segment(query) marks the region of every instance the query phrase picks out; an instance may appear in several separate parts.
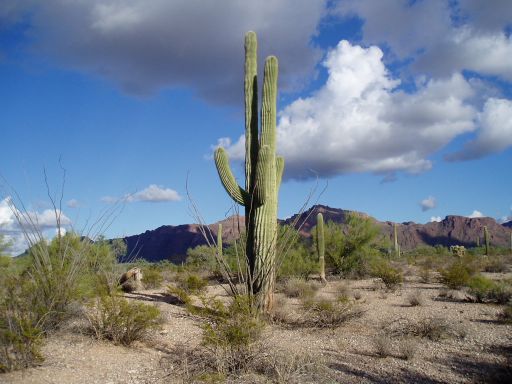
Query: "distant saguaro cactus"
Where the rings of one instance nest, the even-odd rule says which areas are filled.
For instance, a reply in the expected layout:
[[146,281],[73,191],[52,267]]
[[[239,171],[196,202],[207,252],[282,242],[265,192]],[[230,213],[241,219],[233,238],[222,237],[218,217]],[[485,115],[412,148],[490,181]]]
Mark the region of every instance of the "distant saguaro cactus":
[[237,203],[245,207],[246,255],[248,262],[248,275],[247,283],[251,302],[258,312],[271,310],[273,302],[273,293],[275,278],[275,260],[276,254],[278,193],[284,168],[284,158],[276,156],[276,117],[278,61],[274,55],[265,60],[261,117],[261,133],[258,124],[257,59],[257,35],[251,31],[245,35],[245,145],[246,149],[245,164],[245,188],[239,187],[230,168],[228,156],[225,150],[220,146],[215,152],[215,163],[222,183],[229,196]]
[[490,246],[489,234],[487,226],[485,226],[483,227],[484,231],[485,249],[485,255],[489,256]]
[[217,237],[217,252],[219,257],[222,257],[223,253],[222,233],[222,225],[220,222],[218,226]]
[[317,218],[316,234],[317,242],[317,250],[319,257],[319,268],[320,278],[325,284],[327,281],[325,275],[325,252],[324,229],[324,221],[322,213],[318,213]]
[[400,247],[398,243],[397,230],[397,225],[395,222],[394,227],[394,246],[396,257],[399,258],[400,256]]

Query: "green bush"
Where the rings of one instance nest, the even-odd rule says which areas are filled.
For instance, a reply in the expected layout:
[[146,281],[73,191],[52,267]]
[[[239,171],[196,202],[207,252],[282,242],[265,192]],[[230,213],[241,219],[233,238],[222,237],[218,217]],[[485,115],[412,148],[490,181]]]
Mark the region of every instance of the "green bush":
[[381,279],[385,285],[387,289],[395,290],[403,281],[403,275],[401,270],[392,266],[387,260],[381,259],[377,259],[372,263],[371,272],[373,276]]
[[499,304],[506,304],[512,297],[512,287],[504,282],[496,282],[482,275],[476,275],[469,280],[468,285],[470,294],[473,295],[478,302],[495,302]]
[[158,269],[154,268],[147,268],[142,270],[142,276],[143,274],[142,281],[143,285],[148,289],[153,289],[158,288],[162,285],[163,281],[163,278],[161,273]]
[[28,367],[35,365],[43,360],[40,349],[43,341],[43,330],[38,326],[43,314],[38,312],[40,310],[35,299],[37,295],[31,282],[25,284],[20,278],[10,277],[5,280],[3,288],[3,295],[0,301],[0,372],[5,372]]
[[86,314],[90,331],[99,339],[105,339],[110,340],[117,344],[128,346],[134,341],[144,339],[148,334],[152,330],[158,329],[161,324],[161,317],[160,310],[153,305],[146,304],[142,303],[130,302],[122,297],[113,295],[114,296],[104,296],[90,304],[87,309]]
[[182,289],[189,294],[199,294],[203,293],[206,289],[208,282],[204,279],[199,276],[198,274],[189,273],[184,276],[180,276],[178,279],[178,287]]
[[306,279],[313,273],[318,273],[318,256],[308,251],[306,247],[303,244],[299,243],[289,249],[278,267],[277,274],[278,278],[283,278],[298,277]]
[[245,372],[251,364],[255,356],[254,348],[261,335],[264,325],[261,321],[256,318],[252,312],[252,308],[248,297],[244,296],[239,296],[234,298],[232,302],[229,306],[225,306],[220,300],[211,300],[207,305],[207,310],[202,312],[209,319],[203,327],[203,334],[202,345],[209,350],[217,357],[215,363],[217,372],[222,373],[238,373]]
[[444,269],[440,269],[441,279],[442,283],[446,285],[449,289],[459,289],[462,287],[467,285],[471,277],[474,273],[474,269],[468,264],[462,261],[454,261],[448,268]]

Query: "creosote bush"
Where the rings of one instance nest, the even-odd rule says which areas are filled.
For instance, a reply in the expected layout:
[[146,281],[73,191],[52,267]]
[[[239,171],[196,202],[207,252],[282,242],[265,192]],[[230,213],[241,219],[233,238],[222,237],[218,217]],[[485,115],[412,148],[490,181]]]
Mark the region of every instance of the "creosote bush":
[[496,282],[482,275],[477,275],[468,280],[468,292],[474,297],[477,302],[495,302],[499,304],[506,304],[512,297],[512,286],[503,282]]
[[441,279],[442,283],[446,285],[449,289],[459,289],[467,285],[471,277],[475,272],[473,268],[468,264],[461,261],[455,261],[449,266],[445,269],[440,269]]
[[153,305],[141,303],[131,302],[120,296],[112,295],[114,296],[104,296],[93,301],[87,308],[85,314],[88,321],[89,329],[96,338],[110,340],[115,343],[127,346],[135,341],[144,339],[151,331],[159,328],[161,324],[161,314],[159,309]]
[[162,285],[163,281],[163,277],[161,272],[158,269],[154,268],[145,268],[142,272],[143,276],[142,278],[142,282],[145,288],[149,289],[153,289],[158,288]]
[[403,281],[403,275],[401,270],[392,266],[390,263],[383,259],[375,260],[372,266],[372,275],[381,279],[384,284],[388,290],[395,290]]

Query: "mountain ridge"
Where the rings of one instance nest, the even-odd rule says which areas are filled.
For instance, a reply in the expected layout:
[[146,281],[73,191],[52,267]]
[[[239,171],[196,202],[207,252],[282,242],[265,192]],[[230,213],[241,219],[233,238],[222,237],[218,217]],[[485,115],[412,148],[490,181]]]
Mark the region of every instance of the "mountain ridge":
[[[211,236],[211,240],[216,238],[220,222],[223,229],[223,241],[228,242],[233,241],[244,229],[244,217],[235,215],[203,227],[199,224],[165,225],[152,230],[148,230],[141,234],[124,237],[127,245],[127,254],[153,262],[168,260],[177,264],[185,262],[187,249],[201,245],[208,244],[203,235],[203,229]],[[462,216],[448,215],[442,221],[423,224],[411,222],[396,223],[399,243],[403,250],[409,250],[424,245],[434,246],[438,244],[443,246],[460,245],[467,247],[475,247],[478,239],[483,245],[483,227],[487,225],[490,235],[490,241],[493,246],[510,247],[512,228],[512,222],[501,224],[497,223],[493,218],[484,217],[480,218],[470,218]],[[339,224],[344,224],[348,215],[354,213],[371,219],[379,228],[382,236],[392,240],[394,222],[388,221],[379,221],[366,213],[336,208],[318,204],[301,213],[297,213],[286,219],[278,221],[282,224],[300,226],[299,233],[304,237],[309,237],[312,229],[316,224],[316,217],[319,212],[323,214],[325,222],[333,221]]]

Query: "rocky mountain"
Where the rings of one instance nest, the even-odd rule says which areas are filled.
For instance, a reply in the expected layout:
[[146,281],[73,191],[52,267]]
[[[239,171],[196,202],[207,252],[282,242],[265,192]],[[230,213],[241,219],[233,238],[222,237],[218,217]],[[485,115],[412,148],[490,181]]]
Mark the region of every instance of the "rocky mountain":
[[[187,249],[199,245],[207,244],[204,233],[211,239],[216,239],[219,222],[223,227],[223,239],[226,243],[235,239],[244,229],[244,218],[239,216],[232,216],[222,221],[203,227],[197,224],[190,224],[175,226],[163,226],[137,235],[126,237],[129,258],[139,257],[151,261],[168,260],[178,264],[185,262]],[[443,221],[424,224],[417,224],[413,222],[397,223],[397,234],[402,250],[409,250],[423,245],[436,246],[464,245],[466,247],[475,247],[478,240],[483,245],[483,227],[487,226],[490,236],[490,241],[493,246],[510,247],[512,227],[511,222],[501,225],[491,218],[470,218],[459,216],[447,216]],[[302,236],[309,237],[312,229],[316,224],[317,213],[322,212],[325,222],[332,221],[343,225],[346,221],[347,215],[354,213],[370,218],[379,226],[382,235],[392,240],[394,222],[381,222],[363,213],[339,209],[321,205],[316,205],[308,210],[284,220],[280,220],[281,224],[292,225],[298,228]]]

